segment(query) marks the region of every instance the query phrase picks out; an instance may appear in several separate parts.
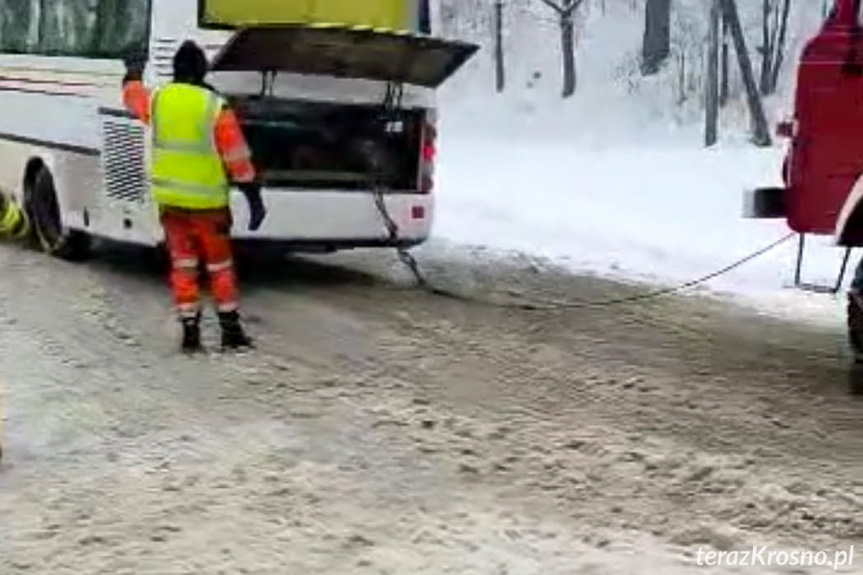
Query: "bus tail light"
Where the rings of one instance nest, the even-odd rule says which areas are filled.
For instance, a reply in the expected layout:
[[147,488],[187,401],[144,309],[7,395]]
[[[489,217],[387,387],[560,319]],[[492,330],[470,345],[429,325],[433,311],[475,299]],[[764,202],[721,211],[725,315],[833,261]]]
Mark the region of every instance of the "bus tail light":
[[418,188],[420,193],[427,194],[432,193],[434,186],[434,177],[435,163],[437,151],[437,131],[430,112],[427,112],[428,116],[423,126],[421,142],[420,155],[419,177]]

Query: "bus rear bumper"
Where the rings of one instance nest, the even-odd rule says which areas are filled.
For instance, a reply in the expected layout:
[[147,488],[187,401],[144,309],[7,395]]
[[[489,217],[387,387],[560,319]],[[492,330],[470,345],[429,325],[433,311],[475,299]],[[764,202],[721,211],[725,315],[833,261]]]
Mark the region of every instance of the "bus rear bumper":
[[399,229],[396,240],[391,239],[385,222],[371,193],[360,191],[333,191],[265,189],[263,195],[268,214],[261,228],[254,232],[248,230],[249,212],[245,197],[239,192],[233,193],[231,205],[234,221],[232,233],[233,238],[244,243],[266,242],[272,244],[281,244],[316,251],[371,247],[415,246],[424,242],[429,237],[434,218],[434,200],[432,194],[402,193],[387,194],[384,201],[388,213]]

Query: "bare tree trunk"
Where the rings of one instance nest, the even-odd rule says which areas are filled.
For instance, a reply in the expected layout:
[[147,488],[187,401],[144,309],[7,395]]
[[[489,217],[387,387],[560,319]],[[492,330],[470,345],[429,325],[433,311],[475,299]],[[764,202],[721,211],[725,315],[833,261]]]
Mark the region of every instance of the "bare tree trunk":
[[575,52],[574,23],[573,16],[571,13],[567,15],[562,15],[560,23],[561,27],[561,42],[563,61],[563,97],[567,98],[573,95],[576,90],[577,82]]
[[645,27],[643,41],[641,71],[644,76],[652,75],[657,73],[670,54],[670,30],[671,0],[647,0],[645,12]]
[[754,78],[751,61],[741,26],[737,9],[736,0],[722,0],[722,5],[727,18],[737,54],[739,64],[746,89],[748,102],[753,121],[754,141],[757,145],[765,147],[771,145],[772,141],[762,101]]
[[782,16],[780,24],[779,38],[775,47],[775,55],[773,59],[773,69],[771,75],[769,89],[769,94],[774,94],[778,86],[781,69],[783,63],[787,40],[787,31],[790,8],[790,0],[784,0]]
[[495,50],[496,88],[499,93],[505,91],[505,67],[503,37],[503,5],[502,0],[496,0],[495,5]]
[[715,144],[718,138],[719,91],[718,63],[719,51],[720,17],[720,11],[719,0],[713,0],[711,4],[709,26],[709,37],[706,88],[706,113],[705,146],[709,147]]
[[577,83],[575,49],[575,15],[579,7],[583,4],[584,0],[539,0],[544,4],[556,12],[558,16],[561,30],[561,42],[563,66],[563,98],[571,97],[575,93]]
[[773,47],[771,41],[770,17],[772,12],[771,0],[762,0],[762,45],[758,48],[761,55],[761,63],[759,89],[762,94],[766,94],[768,91],[769,83],[772,71],[772,61]]
[[726,107],[730,94],[730,78],[729,55],[729,39],[728,41],[729,31],[727,21],[723,16],[722,21],[722,42],[721,65],[720,107]]

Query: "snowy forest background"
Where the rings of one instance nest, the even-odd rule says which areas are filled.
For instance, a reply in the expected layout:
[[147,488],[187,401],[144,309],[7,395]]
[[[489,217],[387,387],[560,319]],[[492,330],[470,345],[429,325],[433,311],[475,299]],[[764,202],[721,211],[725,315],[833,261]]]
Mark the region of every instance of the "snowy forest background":
[[[435,234],[451,245],[544,257],[582,272],[653,281],[687,281],[718,269],[787,233],[784,220],[749,221],[741,217],[743,192],[757,186],[780,184],[784,141],[772,137],[771,146],[759,145],[747,94],[730,33],[717,34],[711,44],[710,21],[723,20],[713,6],[734,6],[763,116],[760,122],[770,135],[777,121],[790,113],[799,52],[823,22],[832,0],[696,0],[499,0],[432,0],[439,34],[476,41],[484,49],[441,90],[441,146],[437,172]],[[0,0],[0,42],[5,50],[116,59],[147,41],[146,0]],[[787,311],[785,295],[774,297],[789,281],[796,255],[791,243],[740,270],[711,282],[709,287],[765,297]],[[668,8],[668,49],[645,51],[645,33],[647,26],[648,5]],[[836,251],[827,247],[808,259],[804,275],[815,283],[833,283],[839,264]],[[706,148],[706,116],[712,92],[719,108],[716,145]],[[499,87],[496,60],[496,9],[500,5],[504,82]],[[564,39],[571,30],[574,75],[564,75]],[[710,61],[716,62],[717,82],[707,82]],[[825,317],[840,317],[827,301]]]
[[[464,129],[488,134],[536,132],[541,138],[562,138],[593,143],[654,141],[658,137],[683,137],[687,141],[705,141],[705,111],[710,102],[709,61],[717,62],[719,113],[717,130],[720,142],[735,139],[764,141],[764,133],[753,138],[753,116],[725,11],[719,17],[716,58],[710,59],[711,0],[433,0],[440,34],[475,41],[484,47],[472,62],[445,87],[445,112]],[[5,51],[114,58],[146,41],[148,0],[0,0],[0,40]],[[820,25],[832,0],[717,0],[716,5],[735,6],[753,77],[763,100],[764,118],[759,128],[765,133],[790,107],[798,52]],[[660,33],[646,39],[645,31]]]
[[[709,82],[711,0],[613,0],[440,0],[438,16],[444,35],[467,39],[483,45],[480,54],[446,87],[447,108],[465,129],[506,134],[534,132],[541,137],[585,141],[596,145],[673,138],[705,144],[705,111],[709,101]],[[832,3],[827,0],[735,0],[753,74],[771,133],[777,120],[790,111],[798,56],[806,41],[816,32]],[[720,106],[718,140],[753,140],[753,121],[732,35],[720,14],[717,62]],[[650,60],[644,56],[648,3],[656,7],[670,6],[668,51]],[[565,78],[564,67],[566,16],[570,14],[573,29],[575,82]],[[499,91],[496,57],[496,8],[500,4],[504,86]]]

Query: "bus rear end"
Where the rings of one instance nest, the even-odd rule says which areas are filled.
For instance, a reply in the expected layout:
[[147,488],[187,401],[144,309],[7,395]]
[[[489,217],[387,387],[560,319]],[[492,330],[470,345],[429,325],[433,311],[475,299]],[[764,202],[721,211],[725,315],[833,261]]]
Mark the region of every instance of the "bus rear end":
[[[429,237],[434,215],[434,166],[436,150],[435,90],[472,56],[478,47],[407,32],[396,32],[355,26],[291,23],[239,28],[212,61],[211,83],[229,99],[239,116],[251,148],[270,214],[262,229],[254,233],[237,226],[236,237],[283,241],[299,248],[332,250],[356,247],[417,245]],[[240,223],[246,210],[242,196],[237,195],[233,204]]]
[[[312,244],[317,240],[332,240],[332,247],[342,247],[346,244],[374,245],[383,242],[381,215],[374,212],[372,193],[381,193],[399,224],[401,241],[408,244],[417,243],[429,236],[433,215],[434,164],[436,152],[435,110],[431,99],[421,105],[386,110],[381,103],[300,99],[288,95],[263,98],[253,95],[234,93],[229,99],[239,117],[273,216],[256,236],[291,239]],[[242,200],[236,209],[244,209]],[[244,230],[236,230],[241,238]]]

